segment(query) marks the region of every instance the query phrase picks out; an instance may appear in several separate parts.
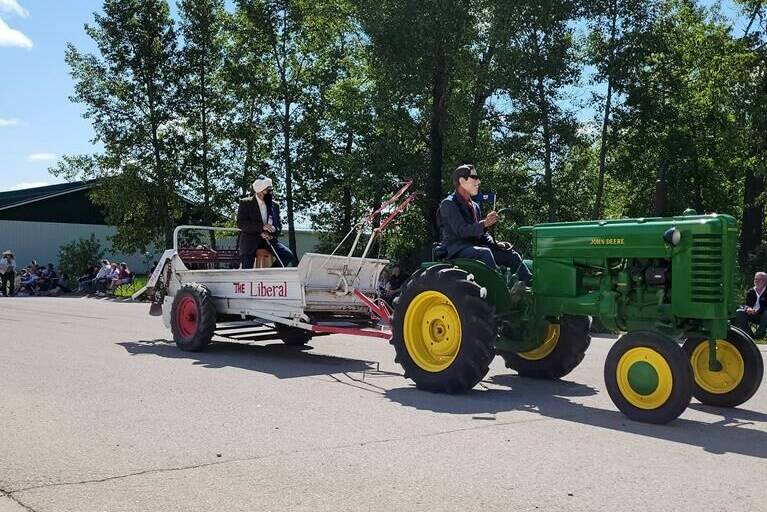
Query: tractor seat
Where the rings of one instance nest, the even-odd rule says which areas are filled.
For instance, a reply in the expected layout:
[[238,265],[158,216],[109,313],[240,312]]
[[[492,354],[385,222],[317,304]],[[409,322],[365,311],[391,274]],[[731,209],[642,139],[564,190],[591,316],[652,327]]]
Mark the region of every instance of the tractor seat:
[[447,249],[439,242],[434,242],[432,249],[432,259],[435,261],[441,261],[447,259],[448,255]]

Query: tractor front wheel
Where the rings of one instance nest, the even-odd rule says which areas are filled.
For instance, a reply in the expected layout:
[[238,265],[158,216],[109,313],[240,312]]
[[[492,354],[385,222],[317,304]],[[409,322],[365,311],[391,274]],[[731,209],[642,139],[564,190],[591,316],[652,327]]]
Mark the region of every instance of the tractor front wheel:
[[189,283],[183,285],[174,298],[171,313],[171,329],[175,342],[180,349],[187,351],[201,351],[209,344],[215,331],[216,321],[216,311],[209,290],[203,285],[196,283]]
[[648,331],[638,331],[623,335],[609,351],[604,368],[604,378],[608,392],[613,402],[625,415],[634,420],[647,423],[664,424],[676,419],[688,406],[692,395],[693,385],[693,375],[689,360],[678,344],[672,339],[659,333]]
[[761,353],[751,338],[739,329],[731,327],[728,332],[727,339],[716,340],[717,361],[721,364],[721,369],[715,372],[709,369],[709,352],[708,339],[704,337],[692,337],[687,339],[683,346],[692,366],[695,384],[693,394],[701,403],[721,407],[735,407],[745,402],[755,394],[761,383],[764,372],[764,365]]
[[520,376],[537,378],[558,379],[565,376],[581,363],[590,344],[591,337],[589,333],[591,322],[589,316],[572,316],[566,315],[561,317],[559,324],[550,323],[540,346],[530,351],[522,353],[500,352],[508,368],[515,370]]
[[403,367],[405,377],[413,380],[418,388],[435,392],[460,393],[473,388],[487,373],[494,354],[496,330],[492,307],[484,300],[483,290],[466,271],[445,265],[435,265],[412,277],[405,286],[395,305],[392,323],[393,332],[391,341],[396,353],[395,361]]

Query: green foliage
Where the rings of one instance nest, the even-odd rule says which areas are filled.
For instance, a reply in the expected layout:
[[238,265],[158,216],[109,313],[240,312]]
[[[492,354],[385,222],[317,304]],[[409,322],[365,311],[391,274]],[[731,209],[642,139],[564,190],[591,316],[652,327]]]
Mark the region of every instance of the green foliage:
[[761,2],[741,0],[744,34],[715,8],[690,0],[585,0],[509,2],[505,0],[236,0],[180,0],[175,21],[164,0],[107,0],[87,31],[98,47],[92,56],[69,46],[66,57],[75,83],[73,100],[82,104],[103,149],[99,154],[66,156],[53,171],[62,177],[100,179],[93,196],[119,230],[114,242],[121,249],[141,248],[167,237],[192,202],[204,222],[231,222],[237,196],[250,193],[250,184],[259,173],[272,177],[283,201],[291,246],[295,224],[311,222],[330,249],[409,176],[422,196],[372,251],[405,264],[428,258],[435,231],[436,204],[451,190],[450,173],[458,163],[476,163],[484,190],[497,192],[499,208],[510,208],[509,217],[495,227],[496,234],[525,250],[527,241],[513,226],[557,220],[681,213],[686,207],[732,214],[743,220],[741,262],[755,258],[763,237],[765,175],[767,171],[767,14]]
[[105,253],[94,234],[91,234],[89,238],[81,238],[62,245],[59,249],[58,261],[62,273],[71,281],[86,273],[90,268],[100,260],[104,258]]

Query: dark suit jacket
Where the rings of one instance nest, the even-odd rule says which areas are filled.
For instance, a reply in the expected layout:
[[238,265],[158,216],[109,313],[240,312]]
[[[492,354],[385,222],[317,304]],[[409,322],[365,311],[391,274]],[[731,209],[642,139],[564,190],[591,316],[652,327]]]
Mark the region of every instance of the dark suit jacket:
[[[484,246],[494,249],[498,248],[497,242],[485,229],[483,225],[475,221],[465,201],[459,196],[457,192],[453,192],[441,202],[438,212],[438,223],[441,235],[441,243],[446,249],[450,259],[464,248],[477,245]],[[481,213],[478,203],[472,202],[472,207],[476,213],[476,218],[481,220]]]
[[[755,306],[757,294],[754,288],[752,288],[746,292],[746,305],[753,308]],[[767,311],[767,289],[760,297],[759,300],[760,304],[759,311],[761,313]]]
[[[254,195],[240,200],[237,217],[237,224],[241,232],[239,236],[239,250],[241,255],[254,255],[257,249],[266,247],[265,242],[261,235],[264,230],[264,224],[258,203]],[[272,236],[274,241],[280,235],[282,226],[281,225],[279,207],[273,202],[267,202],[267,211],[271,210],[272,224],[277,230]]]

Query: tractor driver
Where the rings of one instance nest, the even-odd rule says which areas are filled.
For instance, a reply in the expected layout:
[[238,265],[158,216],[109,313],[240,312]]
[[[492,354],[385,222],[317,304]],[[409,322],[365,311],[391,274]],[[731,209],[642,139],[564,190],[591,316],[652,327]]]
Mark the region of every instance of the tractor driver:
[[279,210],[272,197],[273,188],[271,179],[264,176],[259,176],[252,185],[254,195],[240,200],[237,218],[237,224],[240,230],[239,247],[241,263],[241,268],[250,269],[254,267],[257,249],[270,249],[270,252],[275,252],[284,266],[290,266],[296,262],[293,254],[288,247],[279,242],[277,238],[282,229]]
[[495,270],[499,264],[514,271],[522,284],[514,287],[513,292],[520,291],[522,287],[527,285],[532,275],[520,256],[509,242],[497,242],[487,230],[498,221],[497,212],[490,211],[485,218],[481,218],[479,205],[471,199],[479,193],[480,179],[474,166],[466,164],[455,168],[452,177],[456,190],[445,198],[441,203],[438,212],[438,218],[441,234],[441,243],[446,250],[448,258],[467,258],[479,260]]

